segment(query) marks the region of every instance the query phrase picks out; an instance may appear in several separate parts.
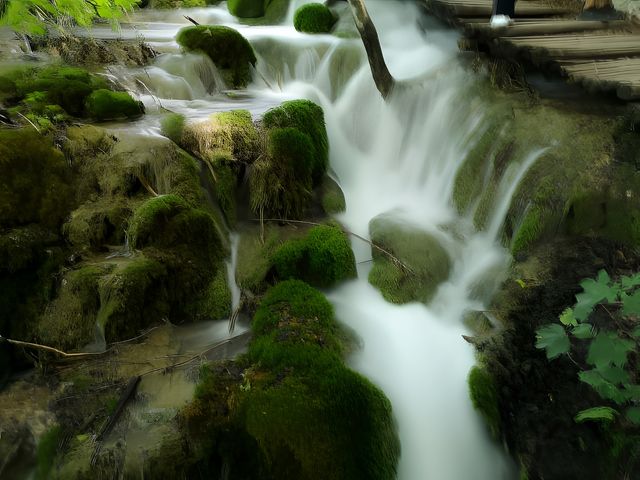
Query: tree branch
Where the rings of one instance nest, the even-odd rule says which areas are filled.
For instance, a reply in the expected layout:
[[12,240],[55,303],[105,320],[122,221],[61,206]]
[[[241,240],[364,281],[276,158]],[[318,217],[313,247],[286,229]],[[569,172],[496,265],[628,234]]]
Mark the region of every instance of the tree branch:
[[389,71],[385,62],[377,31],[369,15],[363,0],[348,0],[358,30],[362,39],[368,58],[372,73],[373,78],[377,88],[385,100],[390,94],[395,84],[395,80]]

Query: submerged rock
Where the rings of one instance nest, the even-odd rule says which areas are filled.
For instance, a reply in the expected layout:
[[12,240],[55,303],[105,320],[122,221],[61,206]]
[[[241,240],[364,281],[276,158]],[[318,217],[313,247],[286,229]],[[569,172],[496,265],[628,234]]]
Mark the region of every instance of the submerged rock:
[[451,267],[451,261],[448,253],[433,234],[385,216],[380,216],[373,219],[369,226],[372,242],[391,254],[394,258],[376,248],[372,248],[374,264],[369,274],[369,282],[378,289],[388,301],[395,303],[406,303],[414,301],[427,302],[431,300],[439,285],[448,278]]

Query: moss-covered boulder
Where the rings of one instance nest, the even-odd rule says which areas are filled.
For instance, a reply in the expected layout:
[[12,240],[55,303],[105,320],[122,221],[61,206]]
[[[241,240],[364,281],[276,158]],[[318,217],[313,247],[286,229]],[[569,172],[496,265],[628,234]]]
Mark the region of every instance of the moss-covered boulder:
[[255,18],[264,16],[265,12],[265,4],[270,2],[267,0],[228,0],[227,5],[229,12],[237,17],[244,18]]
[[133,118],[144,114],[144,106],[141,101],[134,100],[128,92],[116,92],[105,89],[99,89],[94,91],[87,97],[86,104],[86,111],[88,116],[100,121],[117,119],[122,118]]
[[324,479],[347,479],[395,479],[399,446],[389,402],[379,390],[363,377],[346,368],[342,362],[343,342],[329,302],[316,290],[301,281],[291,280],[279,284],[268,292],[255,315],[253,323],[254,337],[247,357],[240,362],[207,368],[193,402],[183,413],[192,442],[201,446],[199,462],[215,472],[222,463],[238,478],[292,479],[316,479],[320,470]]
[[468,380],[469,392],[474,408],[481,414],[485,421],[494,438],[498,439],[500,434],[500,414],[498,410],[498,394],[495,383],[491,375],[483,368],[478,366],[474,366],[469,373]]
[[348,237],[339,227],[327,225],[312,227],[303,239],[289,240],[279,247],[273,256],[273,262],[278,278],[283,279],[297,278],[317,287],[329,287],[340,281],[356,277],[355,260]]
[[323,4],[319,3],[310,3],[301,6],[296,11],[294,15],[294,26],[297,31],[308,33],[329,33],[337,20],[329,8]]
[[447,252],[433,234],[386,216],[380,216],[373,219],[369,226],[372,242],[391,254],[393,258],[376,248],[372,248],[374,263],[369,275],[369,282],[378,289],[388,301],[399,304],[414,301],[427,302],[431,300],[441,282],[448,278],[451,267],[451,261]]
[[267,111],[263,117],[263,125],[265,129],[284,128],[295,128],[310,138],[313,148],[308,151],[314,185],[319,183],[327,169],[329,146],[323,111],[319,105],[307,100],[294,100],[284,102],[279,106]]
[[332,215],[346,211],[346,203],[344,194],[337,182],[327,175],[326,175],[322,183],[321,190],[321,198],[320,200],[324,213],[328,215]]
[[199,50],[208,55],[221,72],[226,82],[233,88],[243,88],[251,81],[251,68],[256,62],[255,54],[250,44],[242,35],[232,28],[221,26],[201,26],[185,27],[178,32],[176,39],[181,46],[188,50]]
[[68,213],[74,201],[71,182],[72,171],[61,152],[54,147],[52,139],[40,135],[31,128],[22,129],[0,130],[0,175],[1,179],[0,198],[0,226],[4,228],[32,223],[36,223],[49,227],[57,227]]
[[208,0],[148,0],[148,7],[152,8],[161,9],[167,9],[190,8],[205,7],[206,5],[218,3],[219,0],[214,1]]

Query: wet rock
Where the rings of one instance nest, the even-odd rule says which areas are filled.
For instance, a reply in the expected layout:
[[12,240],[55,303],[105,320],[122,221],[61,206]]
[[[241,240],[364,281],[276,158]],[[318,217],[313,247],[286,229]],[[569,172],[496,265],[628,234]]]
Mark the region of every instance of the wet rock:
[[116,40],[106,40],[87,37],[60,36],[62,37],[48,37],[40,48],[44,48],[53,55],[59,56],[65,64],[87,66],[114,64],[132,66],[140,66],[147,65],[157,54],[150,46],[143,42]]
[[395,303],[407,303],[412,301],[429,302],[442,282],[448,278],[451,267],[451,261],[449,255],[434,235],[418,228],[384,215],[373,219],[369,226],[372,242],[391,254],[393,258],[376,248],[372,248],[374,265],[369,275],[369,282],[381,291],[386,300]]

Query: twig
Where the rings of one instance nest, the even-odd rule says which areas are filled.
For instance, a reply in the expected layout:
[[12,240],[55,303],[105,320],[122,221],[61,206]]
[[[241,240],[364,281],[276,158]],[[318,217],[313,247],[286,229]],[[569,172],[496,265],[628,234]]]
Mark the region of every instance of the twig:
[[124,344],[132,342],[146,336],[153,331],[159,328],[161,328],[161,326],[156,326],[151,328],[137,336],[126,340],[115,342],[110,343],[111,346]]
[[98,356],[107,353],[110,349],[105,350],[101,352],[88,352],[68,353],[52,347],[44,345],[29,342],[25,342],[11,339],[4,337],[0,334],[0,341],[5,341],[8,343],[18,346],[37,349],[55,353],[66,358],[82,357],[89,356]]
[[156,197],[160,196],[154,190],[145,178],[141,173],[138,177],[138,178],[147,191],[155,197]]
[[[368,244],[382,253],[386,255],[395,263],[403,268],[411,274],[415,275],[415,272],[408,266],[390,252],[362,236],[344,228],[342,229],[346,234],[351,235]],[[315,226],[321,226],[325,224],[315,222],[296,220],[279,219],[252,219],[255,221],[260,221],[261,223],[268,222],[280,222],[298,224],[303,224]]]
[[141,376],[135,376],[130,379],[114,411],[109,418],[109,419],[98,435],[96,439],[98,442],[106,436],[113,427],[124,409],[125,406],[128,401],[133,395],[141,379]]
[[197,26],[201,25],[199,23],[191,17],[186,15],[184,15],[185,20],[186,19],[194,25]]
[[26,116],[19,112],[15,112],[24,119],[30,124],[31,124],[38,133],[41,134],[41,132],[39,128],[29,119]]

